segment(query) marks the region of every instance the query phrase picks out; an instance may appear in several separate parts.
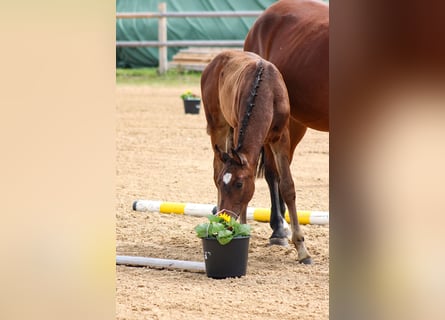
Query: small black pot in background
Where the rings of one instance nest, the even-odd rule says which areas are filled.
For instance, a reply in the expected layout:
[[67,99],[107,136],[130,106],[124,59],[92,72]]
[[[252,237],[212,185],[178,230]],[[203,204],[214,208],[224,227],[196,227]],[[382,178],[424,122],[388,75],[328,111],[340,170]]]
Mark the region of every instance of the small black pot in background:
[[184,104],[185,113],[194,114],[199,114],[200,108],[200,104],[201,100],[199,99],[185,99],[183,100]]

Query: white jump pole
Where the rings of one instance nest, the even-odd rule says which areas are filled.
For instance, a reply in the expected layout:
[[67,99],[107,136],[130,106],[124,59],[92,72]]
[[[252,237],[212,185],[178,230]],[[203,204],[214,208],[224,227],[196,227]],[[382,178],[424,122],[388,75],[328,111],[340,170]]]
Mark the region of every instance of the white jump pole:
[[154,267],[172,269],[183,269],[187,270],[205,272],[205,263],[203,262],[189,261],[181,260],[165,259],[144,257],[132,256],[121,256],[117,255],[116,258],[116,264],[118,265],[141,266]]
[[[180,214],[203,217],[216,212],[216,206],[212,204],[183,203],[175,202],[168,202],[153,200],[138,200],[133,202],[133,210],[144,212],[152,212]],[[297,212],[299,223],[302,224],[313,224],[324,225],[329,224],[329,212],[319,211],[299,211]],[[260,208],[248,207],[247,212],[247,219],[262,222],[270,222],[270,209],[266,208]],[[285,217],[286,221],[290,223],[288,212],[286,210]]]

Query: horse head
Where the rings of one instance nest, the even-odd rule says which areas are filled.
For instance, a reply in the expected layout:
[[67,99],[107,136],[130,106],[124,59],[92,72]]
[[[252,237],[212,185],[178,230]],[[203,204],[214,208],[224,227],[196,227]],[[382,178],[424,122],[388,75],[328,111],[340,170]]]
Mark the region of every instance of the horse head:
[[219,198],[218,208],[228,213],[235,218],[241,217],[241,222],[246,224],[246,213],[248,204],[253,196],[255,188],[255,167],[250,164],[244,154],[233,149],[228,153],[221,150],[215,145],[215,150],[223,164],[223,167],[217,179],[217,186]]

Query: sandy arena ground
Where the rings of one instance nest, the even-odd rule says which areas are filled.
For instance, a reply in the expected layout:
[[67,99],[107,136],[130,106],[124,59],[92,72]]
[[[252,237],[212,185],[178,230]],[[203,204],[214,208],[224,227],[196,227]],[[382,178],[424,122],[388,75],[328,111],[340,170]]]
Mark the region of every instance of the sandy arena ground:
[[[185,114],[179,95],[187,89],[200,93],[199,87],[174,87],[117,85],[117,110],[117,255],[127,255],[196,261],[203,261],[201,242],[194,234],[194,226],[207,220],[206,218],[132,211],[133,200],[141,199],[212,204],[216,203],[216,189],[213,183],[212,153],[203,109],[198,115]],[[287,248],[267,245],[271,230],[268,223],[251,222],[252,234],[250,245],[247,275],[241,278],[218,280],[210,279],[203,273],[180,270],[164,270],[149,268],[117,266],[116,319],[200,319],[329,319],[329,226],[302,225],[308,249],[315,263],[309,266],[296,263],[296,251],[291,245]],[[328,133],[309,130],[297,148],[292,165],[292,170],[297,192],[297,206],[299,210],[329,211],[328,190],[329,181],[328,166]],[[270,203],[266,181],[257,179],[255,195],[249,205],[256,207],[269,207]]]

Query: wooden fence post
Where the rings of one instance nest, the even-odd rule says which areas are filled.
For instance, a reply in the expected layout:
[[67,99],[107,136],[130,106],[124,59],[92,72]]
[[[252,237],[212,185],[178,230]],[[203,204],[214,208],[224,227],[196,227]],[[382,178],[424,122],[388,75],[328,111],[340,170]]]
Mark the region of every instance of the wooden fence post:
[[[159,74],[164,74],[168,69],[167,46],[163,45],[160,45],[159,48],[158,52],[159,68],[158,70]],[[164,16],[159,18],[158,23],[158,41],[162,43],[166,43],[167,41],[167,18]],[[160,13],[166,13],[167,9],[166,3],[162,2],[163,3],[159,3],[158,8]]]

